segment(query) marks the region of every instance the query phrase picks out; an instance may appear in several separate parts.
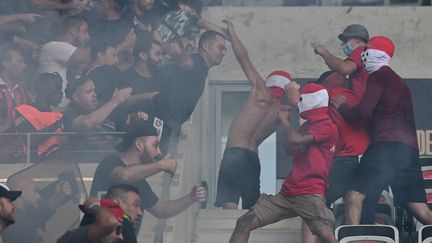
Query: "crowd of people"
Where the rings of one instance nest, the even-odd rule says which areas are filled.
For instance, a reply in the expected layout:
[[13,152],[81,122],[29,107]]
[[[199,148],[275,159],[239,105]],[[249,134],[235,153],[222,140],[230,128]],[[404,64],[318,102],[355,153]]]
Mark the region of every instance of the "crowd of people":
[[[159,172],[175,175],[177,163],[172,157],[176,152],[176,144],[181,125],[188,120],[203,92],[209,68],[220,64],[226,52],[225,30],[200,16],[201,2],[193,0],[173,1],[169,7],[153,0],[136,0],[132,1],[110,0],[93,1],[75,0],[62,2],[49,0],[45,1],[1,1],[0,20],[0,70],[1,104],[0,131],[1,135],[0,162],[6,163],[33,162],[39,164],[54,164],[76,162],[100,162],[96,170],[89,197],[80,208],[86,215],[78,228],[57,236],[59,242],[137,242],[136,235],[141,223],[143,211],[147,210],[156,217],[162,219],[174,216],[196,202],[204,202],[208,191],[202,186],[191,187],[191,192],[177,199],[161,200],[153,191],[146,178]],[[77,174],[72,174],[72,180],[62,177],[47,186],[42,186],[33,179],[31,173],[17,173],[8,178],[1,206],[2,234],[3,242],[42,242],[40,233],[55,213],[72,200],[80,200],[75,178]],[[30,144],[24,134],[31,133]],[[17,199],[18,192],[23,194]],[[9,192],[9,187],[16,191]]]
[[[170,6],[160,7],[161,2],[152,0],[127,1],[113,0],[90,1],[86,0],[75,0],[64,3],[49,0],[45,1],[3,1],[0,16],[1,95],[2,114],[0,119],[2,138],[0,160],[5,163],[25,162],[31,153],[31,162],[58,159],[55,155],[62,151],[78,152],[71,157],[78,162],[95,162],[103,157],[98,151],[112,151],[118,140],[117,132],[125,132],[130,124],[142,122],[153,122],[159,129],[163,153],[167,154],[171,137],[175,139],[180,127],[190,116],[203,92],[209,68],[219,65],[226,52],[224,30],[212,22],[200,17],[201,5],[197,0],[174,1]],[[31,138],[31,148],[27,147],[26,138],[12,133],[36,133]],[[36,134],[38,133],[56,133],[50,136]],[[68,134],[67,139],[61,135],[65,132],[78,134]]]
[[[8,163],[24,162],[26,157],[37,163],[64,162],[99,162],[94,175],[89,196],[79,208],[85,215],[79,227],[58,236],[57,242],[137,242],[136,234],[145,210],[159,219],[175,216],[196,202],[206,201],[207,191],[203,186],[194,186],[188,194],[176,199],[160,199],[146,179],[160,171],[175,175],[177,163],[173,157],[181,126],[191,115],[203,92],[209,69],[220,64],[227,50],[226,41],[230,41],[235,56],[251,86],[246,102],[232,122],[219,172],[215,206],[227,209],[237,209],[240,197],[247,213],[239,218],[231,238],[230,243],[247,242],[251,230],[287,218],[299,216],[303,219],[302,234],[304,242],[315,242],[317,237],[323,242],[336,242],[333,231],[335,220],[329,207],[337,198],[345,197],[347,224],[374,223],[374,206],[382,191],[391,185],[396,202],[410,210],[421,223],[432,224],[432,212],[428,209],[420,169],[411,94],[405,82],[388,66],[395,50],[393,42],[385,36],[370,37],[366,28],[358,24],[348,25],[339,36],[346,59],[333,55],[324,45],[315,45],[314,50],[330,68],[315,81],[300,87],[287,71],[275,70],[264,79],[256,70],[232,23],[226,20],[223,28],[200,16],[201,7],[200,0],[180,0],[168,7],[155,0],[73,0],[67,1],[45,0],[41,1],[2,1],[0,11],[0,134],[0,161]],[[16,175],[9,178],[6,185],[0,185],[0,228],[4,243],[21,242],[41,242],[39,232],[60,206],[73,199],[77,192],[75,180],[63,175],[44,192],[30,176]],[[257,147],[279,127],[283,128],[284,148],[292,157],[292,169],[277,195],[260,194],[260,164]],[[305,121],[297,132],[290,123],[291,114],[297,114]],[[30,146],[23,133],[41,134],[30,137]],[[31,212],[39,212],[31,216],[33,220],[25,220]]]

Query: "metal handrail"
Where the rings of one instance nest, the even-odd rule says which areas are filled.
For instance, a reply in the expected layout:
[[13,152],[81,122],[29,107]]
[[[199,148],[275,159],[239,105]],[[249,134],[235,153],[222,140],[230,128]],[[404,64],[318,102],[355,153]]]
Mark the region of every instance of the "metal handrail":
[[[0,133],[0,138],[1,140],[1,136],[26,136],[26,151],[31,151],[30,150],[31,146],[31,136],[48,135],[66,136],[69,135],[123,135],[126,133],[124,132],[60,132],[62,133],[48,132],[28,133],[16,132],[18,133]],[[30,163],[31,158],[31,154],[32,153],[28,152],[26,154],[26,163]]]

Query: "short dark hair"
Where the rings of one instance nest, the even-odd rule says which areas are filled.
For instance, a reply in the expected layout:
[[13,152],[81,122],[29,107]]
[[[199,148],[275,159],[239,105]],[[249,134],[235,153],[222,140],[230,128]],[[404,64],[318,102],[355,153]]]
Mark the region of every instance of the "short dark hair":
[[201,49],[204,42],[208,42],[212,40],[218,36],[220,36],[225,39],[224,35],[216,31],[205,31],[200,37],[198,44],[198,48]]
[[59,31],[60,34],[66,33],[72,28],[79,28],[82,22],[86,22],[86,19],[76,16],[70,16],[64,19],[63,20],[61,24],[61,28]]
[[52,73],[43,73],[38,76],[35,81],[34,85],[34,89],[36,93],[38,93],[47,89],[44,87],[51,85],[52,82],[54,81],[58,81],[63,82],[63,80],[61,76],[56,72]]
[[199,15],[201,15],[202,10],[203,6],[203,2],[200,0],[177,0],[177,4],[181,3],[180,2],[190,7]]
[[139,32],[136,32],[137,36],[137,41],[134,47],[133,52],[134,58],[139,58],[140,53],[144,52],[148,54],[151,49],[153,44],[159,45],[160,47],[161,43],[153,39],[152,35],[149,33],[145,33],[141,31],[137,31]]
[[109,188],[106,195],[105,194],[105,198],[112,199],[117,197],[122,198],[125,194],[129,192],[133,192],[139,195],[139,190],[135,186],[127,184],[115,184]]
[[75,79],[67,79],[69,80],[67,83],[66,89],[64,90],[66,97],[66,98],[71,99],[74,93],[78,88],[79,87],[84,84],[88,81],[92,81],[92,80],[85,76],[80,77]]
[[91,43],[91,56],[92,60],[96,60],[97,58],[97,54],[100,53],[105,53],[109,47],[111,47],[115,48],[115,44],[107,41],[101,41],[97,43],[95,42]]

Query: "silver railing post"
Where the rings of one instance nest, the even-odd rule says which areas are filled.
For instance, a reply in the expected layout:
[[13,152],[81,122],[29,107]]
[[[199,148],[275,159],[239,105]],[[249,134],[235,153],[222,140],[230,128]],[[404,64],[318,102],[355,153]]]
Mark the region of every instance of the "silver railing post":
[[31,133],[27,133],[26,136],[26,163],[30,163],[31,161],[30,162],[31,154]]

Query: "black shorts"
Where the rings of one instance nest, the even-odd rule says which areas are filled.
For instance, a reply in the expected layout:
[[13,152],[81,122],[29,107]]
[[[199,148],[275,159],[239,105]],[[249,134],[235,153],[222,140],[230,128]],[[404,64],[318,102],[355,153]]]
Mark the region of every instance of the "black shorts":
[[342,197],[348,192],[350,183],[355,176],[359,163],[358,156],[337,156],[333,158],[333,159],[329,177],[328,181],[329,187],[325,195],[326,199],[326,203],[329,207],[333,202]]
[[361,160],[359,165],[358,172],[351,185],[351,190],[359,192],[363,194],[370,200],[377,201],[383,190],[390,185],[394,195],[395,202],[401,206],[405,206],[410,202],[426,203],[426,198],[421,169],[419,162],[419,151],[409,145],[399,142],[373,142],[368,148]]
[[224,152],[220,167],[217,186],[217,193],[215,205],[217,207],[221,207],[230,202],[238,203],[240,196],[242,199],[242,209],[248,209],[254,205],[259,197],[260,193],[260,165],[258,155],[256,152],[241,148],[226,148]]

